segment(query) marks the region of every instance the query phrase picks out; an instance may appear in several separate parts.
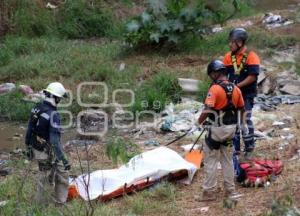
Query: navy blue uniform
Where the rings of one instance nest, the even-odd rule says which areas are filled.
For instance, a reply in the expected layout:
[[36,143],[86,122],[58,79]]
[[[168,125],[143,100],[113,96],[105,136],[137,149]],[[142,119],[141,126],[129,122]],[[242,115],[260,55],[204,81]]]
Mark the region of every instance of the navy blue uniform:
[[26,145],[31,145],[32,136],[35,134],[39,137],[43,139],[52,146],[56,157],[56,159],[63,161],[66,160],[63,152],[62,147],[60,140],[61,136],[60,121],[60,117],[57,111],[57,108],[47,101],[43,101],[42,103],[37,105],[32,109],[31,113],[32,115],[36,113],[41,112],[35,127],[34,125],[34,121],[32,117],[30,118],[26,135],[25,142]]

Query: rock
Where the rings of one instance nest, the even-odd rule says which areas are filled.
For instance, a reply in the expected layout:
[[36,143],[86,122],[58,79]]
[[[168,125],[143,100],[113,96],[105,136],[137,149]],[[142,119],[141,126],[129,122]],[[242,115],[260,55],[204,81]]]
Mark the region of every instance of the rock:
[[267,76],[266,75],[263,71],[261,72],[260,72],[257,79],[257,83],[258,85],[265,80]]
[[31,87],[26,85],[19,85],[19,88],[21,91],[22,92],[26,95],[33,94],[34,93]]
[[274,88],[271,82],[270,78],[266,78],[262,84],[262,93],[267,95],[271,93],[274,89]]
[[5,84],[1,84],[0,87],[0,95],[6,94],[15,90],[16,88],[15,84],[11,83],[3,83]]
[[199,85],[200,81],[198,80],[192,79],[178,78],[178,80],[180,87],[184,90],[182,91],[189,92],[198,92],[199,88]]
[[294,82],[290,82],[286,84],[281,88],[279,90],[283,93],[289,94],[291,95],[300,96],[300,81],[292,81]]
[[126,67],[125,63],[121,63],[119,66],[119,71],[121,71],[125,70],[125,65]]

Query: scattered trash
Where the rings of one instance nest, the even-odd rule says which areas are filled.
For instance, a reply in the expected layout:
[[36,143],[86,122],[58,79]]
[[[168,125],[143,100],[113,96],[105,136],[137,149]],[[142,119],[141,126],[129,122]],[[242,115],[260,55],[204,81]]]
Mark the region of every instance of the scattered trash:
[[205,213],[209,211],[209,206],[204,207],[200,208],[200,212],[203,213]]
[[53,9],[51,10],[56,9],[57,9],[58,6],[54,5],[49,2],[46,4],[46,8],[49,9]]
[[0,159],[0,164],[1,166],[7,164],[8,161],[3,159]]
[[16,149],[11,152],[11,153],[15,154],[19,154],[23,152],[24,151],[20,148],[16,148]]
[[215,26],[217,27],[213,27],[211,31],[213,32],[211,33],[217,33],[223,31],[223,28],[220,26]]
[[7,200],[5,201],[1,201],[0,203],[0,207],[3,207],[8,204],[9,201]]
[[296,136],[290,133],[289,134],[285,136],[283,135],[279,136],[284,140],[290,140],[294,138]]
[[144,144],[147,146],[160,146],[160,143],[158,141],[154,140],[147,140],[149,141],[145,141]]
[[283,17],[279,15],[275,15],[271,13],[266,13],[264,17],[262,23],[265,24],[268,29],[275,28],[292,24],[294,23],[294,21],[282,18]]
[[119,66],[119,71],[121,71],[125,70],[125,65],[126,67],[125,63],[122,62]]
[[180,86],[184,92],[198,92],[199,88],[199,84],[200,82],[199,80],[191,79],[182,78],[178,78],[178,81]]
[[[280,104],[291,104],[300,103],[300,96],[292,95],[283,95],[273,96],[269,96],[262,94],[258,94],[257,97],[256,96],[254,100],[255,106],[254,110],[272,111],[276,109],[276,105],[277,106]],[[300,87],[300,84],[299,85]]]
[[194,100],[186,99],[181,103],[176,105],[172,104],[172,103],[168,105],[162,113],[167,116],[162,118],[162,122],[160,125],[160,129],[163,131],[170,131],[174,132],[181,131],[185,131],[189,130],[194,127],[194,126],[196,122],[199,117],[201,109],[203,108],[203,104]]
[[0,95],[1,95],[14,91],[16,89],[16,85],[12,83],[3,83],[5,84],[1,84],[0,87]]

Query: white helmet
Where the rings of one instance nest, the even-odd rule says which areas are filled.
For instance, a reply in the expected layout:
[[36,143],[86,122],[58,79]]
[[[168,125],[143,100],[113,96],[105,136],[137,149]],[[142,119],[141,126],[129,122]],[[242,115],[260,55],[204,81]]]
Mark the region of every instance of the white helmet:
[[57,82],[52,82],[54,83],[50,83],[44,91],[49,92],[51,94],[60,98],[65,97],[67,96],[67,92],[63,85],[61,83]]

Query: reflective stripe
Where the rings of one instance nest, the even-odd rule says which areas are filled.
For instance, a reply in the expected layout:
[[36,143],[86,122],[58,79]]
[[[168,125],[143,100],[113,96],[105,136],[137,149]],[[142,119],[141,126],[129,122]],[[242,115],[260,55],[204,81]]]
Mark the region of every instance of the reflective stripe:
[[247,59],[248,55],[247,53],[244,53],[243,56],[240,66],[238,68],[236,56],[235,55],[231,55],[231,58],[234,69],[234,73],[237,75],[239,75],[242,70],[246,64]]
[[39,115],[47,120],[51,119],[50,118],[50,116],[46,113],[41,113],[43,114]]

